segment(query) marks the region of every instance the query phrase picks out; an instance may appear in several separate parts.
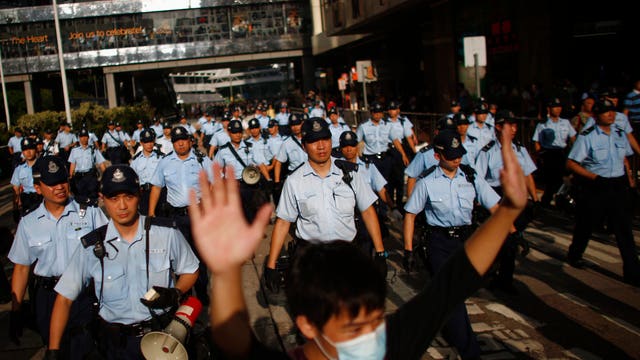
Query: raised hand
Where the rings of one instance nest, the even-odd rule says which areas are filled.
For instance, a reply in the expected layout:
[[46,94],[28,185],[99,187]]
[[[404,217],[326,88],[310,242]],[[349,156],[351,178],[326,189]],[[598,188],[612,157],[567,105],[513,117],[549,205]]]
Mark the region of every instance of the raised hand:
[[513,148],[511,139],[515,136],[515,128],[508,126],[504,126],[502,131],[500,140],[502,147],[501,151],[504,166],[500,173],[500,178],[503,191],[503,195],[502,206],[522,211],[527,203],[527,191],[524,174],[520,166]]
[[[241,265],[252,256],[263,236],[266,227],[269,221],[272,208],[271,204],[265,204],[258,212],[252,224],[248,224],[243,213],[238,183],[234,178],[222,178],[222,169],[219,164],[213,163],[214,183],[210,184],[204,171],[200,172],[199,178],[201,191],[201,204],[197,203],[195,192],[191,190],[189,212],[193,238],[201,259],[213,274],[225,272]],[[233,174],[233,168],[227,167],[226,174]]]

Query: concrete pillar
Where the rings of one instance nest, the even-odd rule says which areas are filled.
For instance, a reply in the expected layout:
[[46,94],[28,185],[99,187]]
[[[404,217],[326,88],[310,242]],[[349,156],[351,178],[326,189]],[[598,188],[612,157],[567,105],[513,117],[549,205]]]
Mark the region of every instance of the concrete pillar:
[[322,8],[320,0],[310,0],[311,6],[312,19],[313,29],[313,36],[317,35],[323,32],[322,13]]
[[34,109],[34,103],[31,84],[31,80],[30,79],[23,82],[24,86],[25,97],[27,112],[29,114],[34,114],[35,110]]
[[117,96],[115,84],[114,74],[112,73],[106,73],[105,76],[105,82],[107,87],[107,91],[108,107],[110,108],[114,108],[118,106]]

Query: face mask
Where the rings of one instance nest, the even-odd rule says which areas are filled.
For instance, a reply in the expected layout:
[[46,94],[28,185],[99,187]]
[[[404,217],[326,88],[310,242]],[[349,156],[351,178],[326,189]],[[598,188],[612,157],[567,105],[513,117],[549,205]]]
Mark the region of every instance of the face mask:
[[321,335],[325,340],[335,348],[338,354],[338,359],[329,356],[328,354],[316,338],[313,339],[320,350],[329,360],[348,360],[352,359],[373,360],[382,360],[386,353],[386,326],[384,321],[373,332],[367,333],[350,340],[334,343],[325,336]]

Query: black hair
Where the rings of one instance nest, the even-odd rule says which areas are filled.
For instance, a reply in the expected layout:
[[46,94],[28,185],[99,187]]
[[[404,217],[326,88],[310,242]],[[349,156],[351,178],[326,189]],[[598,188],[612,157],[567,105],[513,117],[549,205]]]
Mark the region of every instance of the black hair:
[[315,327],[322,328],[332,315],[338,315],[346,310],[351,317],[355,318],[363,308],[368,312],[384,308],[386,292],[386,282],[370,258],[361,250],[351,243],[344,241],[336,241],[320,245],[310,245],[296,253],[286,284],[286,295],[293,317],[304,315]]

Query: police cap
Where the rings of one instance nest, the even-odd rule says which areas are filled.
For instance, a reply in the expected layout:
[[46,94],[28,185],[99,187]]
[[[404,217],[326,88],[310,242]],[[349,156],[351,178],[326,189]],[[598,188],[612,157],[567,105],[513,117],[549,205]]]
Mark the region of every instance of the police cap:
[[146,128],[141,131],[140,136],[140,142],[144,143],[151,142],[155,142],[156,136],[154,129]]
[[474,113],[479,114],[487,114],[489,111],[488,106],[484,103],[479,103],[474,109]]
[[453,116],[452,120],[455,124],[456,126],[459,125],[469,125],[469,120],[467,116],[463,113],[458,113]]
[[563,106],[562,103],[559,98],[555,97],[557,98],[552,98],[548,103],[548,107],[550,108],[557,107],[561,107]]
[[445,116],[437,120],[436,127],[436,129],[440,131],[447,129],[457,130],[456,129],[456,124],[453,119],[447,116]]
[[333,106],[335,107],[331,107],[328,111],[328,115],[337,114],[338,114],[338,110],[337,107]]
[[434,139],[434,148],[437,153],[443,155],[445,158],[450,160],[459,158],[466,154],[466,150],[462,144],[460,136],[458,132],[454,130],[446,129],[438,133]]
[[171,124],[168,122],[164,122],[163,125],[163,129],[172,128]]
[[372,103],[370,111],[372,113],[379,113],[384,112],[384,107],[379,102],[376,102]]
[[399,109],[400,107],[400,102],[396,100],[391,100],[388,105],[387,108],[387,110],[392,110]]
[[517,121],[513,112],[505,109],[506,110],[501,110],[496,113],[495,122],[496,125],[498,125],[506,123],[516,123]]
[[119,164],[110,166],[106,169],[102,176],[101,187],[101,193],[107,197],[116,195],[122,193],[137,194],[140,188],[138,175],[136,173],[130,166]]
[[278,126],[279,125],[277,120],[273,119],[271,119],[270,121],[269,119],[268,126],[270,128],[276,126]]
[[357,134],[352,131],[344,131],[340,136],[339,142],[340,146],[340,147],[353,146],[357,146],[358,142],[357,138]]
[[301,131],[302,133],[302,143],[309,143],[317,141],[323,139],[331,139],[331,133],[329,129],[328,124],[323,118],[317,117],[313,117],[303,123]]
[[36,170],[34,173],[34,180],[38,179],[43,183],[50,186],[68,182],[68,173],[65,162],[63,159],[57,156],[45,156],[37,161],[35,166]]
[[451,100],[450,105],[450,107],[456,107],[460,106],[460,103],[456,100]]
[[289,117],[289,124],[292,125],[298,125],[302,124],[302,119],[300,115],[296,114],[291,114]]
[[593,113],[597,115],[611,111],[615,111],[615,107],[611,101],[607,99],[600,99],[602,100],[596,102],[593,106],[592,109]]
[[242,133],[243,131],[243,126],[241,121],[239,120],[231,120],[228,125],[227,128],[230,134],[231,133]]
[[221,120],[222,121],[230,121],[232,117],[233,117],[231,113],[227,112],[224,112],[222,117]]
[[177,141],[180,140],[186,140],[190,139],[190,136],[188,132],[185,128],[181,126],[176,126],[178,127],[173,128],[171,132],[171,139],[172,143]]
[[88,137],[89,135],[89,133],[87,129],[86,128],[82,128],[78,133],[78,137]]
[[253,118],[249,120],[248,124],[248,128],[251,129],[260,128],[260,123],[258,119],[254,118]]
[[20,143],[21,145],[21,149],[23,150],[32,149],[36,149],[37,142],[35,139],[29,138],[23,138]]

